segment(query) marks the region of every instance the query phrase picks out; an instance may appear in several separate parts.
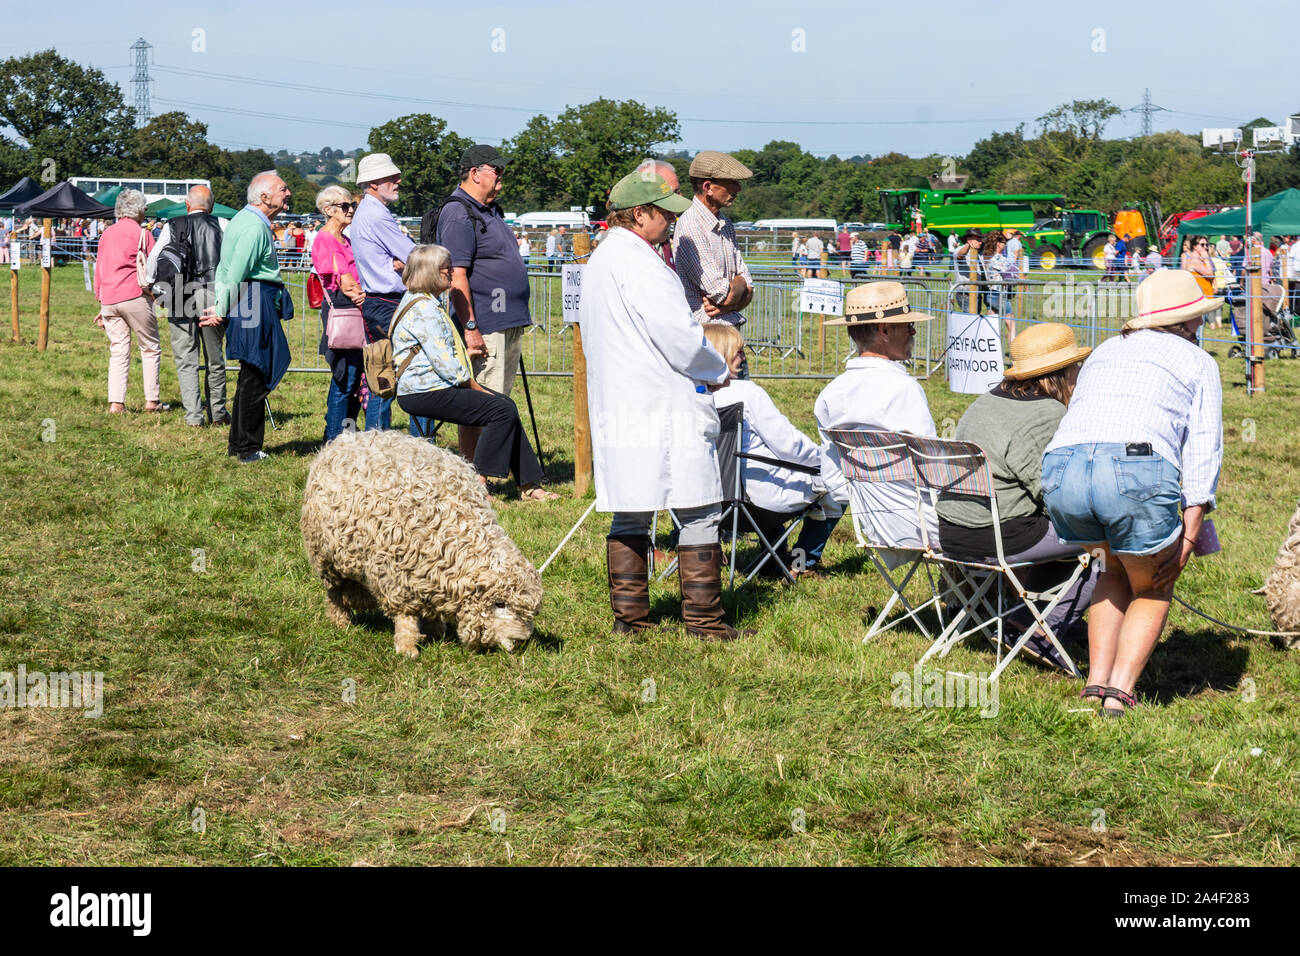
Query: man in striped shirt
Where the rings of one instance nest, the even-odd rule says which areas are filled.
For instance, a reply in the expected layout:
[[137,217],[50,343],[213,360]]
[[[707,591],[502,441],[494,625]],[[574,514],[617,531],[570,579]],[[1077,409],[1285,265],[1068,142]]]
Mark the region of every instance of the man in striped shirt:
[[[721,211],[738,196],[741,180],[752,178],[751,170],[728,154],[714,151],[701,151],[692,161],[689,171],[694,193],[691,207],[677,219],[673,242],[673,259],[689,305],[699,323],[726,322],[738,326],[746,321],[740,311],[750,303],[753,293],[752,280],[736,244],[734,224]],[[739,378],[749,378],[747,363],[742,361]]]

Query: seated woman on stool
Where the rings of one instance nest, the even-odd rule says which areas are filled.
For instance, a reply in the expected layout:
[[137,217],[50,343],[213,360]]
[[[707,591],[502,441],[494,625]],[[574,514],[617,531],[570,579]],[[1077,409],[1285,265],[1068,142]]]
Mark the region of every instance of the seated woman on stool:
[[[729,324],[705,324],[703,334],[729,365],[733,374],[728,386],[713,393],[716,409],[744,402],[741,452],[816,467],[821,465],[820,447],[805,436],[781,413],[760,385],[736,377],[743,357],[744,340],[738,328]],[[821,488],[820,478],[751,460],[743,461],[743,475],[751,513],[770,543],[780,538],[787,524],[815,499]],[[783,562],[796,577],[813,571],[842,512],[829,497],[805,519],[792,552],[786,545],[779,549]],[[769,560],[760,573],[765,576],[783,577]]]
[[516,406],[509,398],[486,389],[473,380],[461,337],[436,297],[451,286],[452,268],[450,254],[445,247],[430,244],[415,246],[407,260],[403,276],[407,290],[396,311],[390,332],[394,367],[399,370],[396,402],[410,415],[465,425],[482,426],[483,430],[473,460],[481,479],[503,479],[514,473],[523,500],[547,500],[559,497],[539,486],[544,473],[523,430]]
[[[959,420],[954,438],[977,444],[985,453],[996,495],[1004,553],[1009,563],[1081,554],[1081,547],[1061,544],[1046,513],[1041,478],[1043,454],[1067,411],[1082,362],[1092,350],[1078,345],[1072,328],[1055,322],[1032,325],[1010,342],[1012,362],[1001,383],[975,400]],[[942,552],[958,559],[984,561],[997,555],[990,509],[965,497],[944,493],[937,507]],[[1046,618],[1058,639],[1080,622],[1089,605],[1096,578],[1089,567]],[[1026,571],[1021,581],[1028,591],[1043,591],[1065,580],[1075,569],[1071,562],[1042,564]],[[1041,634],[1034,635],[1023,648],[1026,654],[1057,669],[1069,671],[1056,648]],[[1008,618],[1015,628],[1002,639],[1012,647],[1024,629],[1035,625],[1031,614],[1022,608]]]

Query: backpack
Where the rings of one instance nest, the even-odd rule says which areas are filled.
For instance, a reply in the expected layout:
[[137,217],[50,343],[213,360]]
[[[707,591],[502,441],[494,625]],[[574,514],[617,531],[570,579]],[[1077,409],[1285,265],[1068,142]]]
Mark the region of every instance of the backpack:
[[414,298],[399,312],[395,315],[389,327],[388,337],[366,344],[363,349],[364,374],[370,391],[388,400],[396,394],[397,380],[417,354],[423,349],[419,341],[398,368],[394,369],[391,337],[393,330],[406,313],[420,299]]
[[422,216],[420,231],[420,244],[431,244],[436,242],[438,222],[442,212],[450,203],[457,203],[464,207],[471,222],[476,224],[480,233],[486,235],[487,231],[487,222],[478,212],[470,201],[464,197],[453,193],[437,206],[430,209]]
[[187,264],[189,253],[188,231],[184,217],[176,217],[168,222],[169,242],[160,250],[156,263],[153,291],[155,295],[161,297],[171,317],[175,319],[183,318]]

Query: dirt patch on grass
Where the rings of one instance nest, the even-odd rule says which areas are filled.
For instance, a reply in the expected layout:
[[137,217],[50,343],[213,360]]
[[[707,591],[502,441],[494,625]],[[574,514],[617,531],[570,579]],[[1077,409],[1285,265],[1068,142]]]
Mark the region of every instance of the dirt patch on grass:
[[1129,841],[1124,832],[1112,829],[1098,834],[1086,826],[1072,826],[1049,820],[1029,820],[1020,825],[1018,837],[990,846],[970,843],[948,827],[934,834],[945,846],[945,863],[952,865],[984,865],[994,861],[1014,865],[1037,866],[1171,866],[1206,865],[1204,861],[1139,846]]

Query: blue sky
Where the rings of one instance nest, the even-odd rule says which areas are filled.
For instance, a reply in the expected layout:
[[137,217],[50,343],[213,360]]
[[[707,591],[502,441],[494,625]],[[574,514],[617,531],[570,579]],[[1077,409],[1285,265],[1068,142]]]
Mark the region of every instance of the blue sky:
[[[1300,10],[1298,0],[1263,0],[1252,8],[1249,27],[1231,22],[1240,5],[1198,0],[1167,4],[1091,0],[1088,4],[855,2],[719,4],[703,2],[512,2],[447,5],[325,0],[299,5],[138,1],[118,8],[76,0],[47,4],[5,2],[0,58],[49,48],[104,70],[132,101],[129,45],[140,35],[153,44],[152,111],[179,109],[208,124],[210,138],[224,146],[303,149],[364,146],[369,127],[409,112],[431,112],[463,135],[494,144],[518,131],[530,116],[603,97],[636,99],[677,112],[683,149],[756,148],[773,139],[791,139],[816,154],[965,153],[978,138],[1032,119],[1064,101],[1104,97],[1125,108],[1138,105],[1147,86],[1154,103],[1171,111],[1153,114],[1154,130],[1231,126],[1261,114],[1279,122],[1300,107],[1300,88],[1286,64]],[[1141,117],[1127,112],[1107,128],[1112,137],[1138,134]]]

